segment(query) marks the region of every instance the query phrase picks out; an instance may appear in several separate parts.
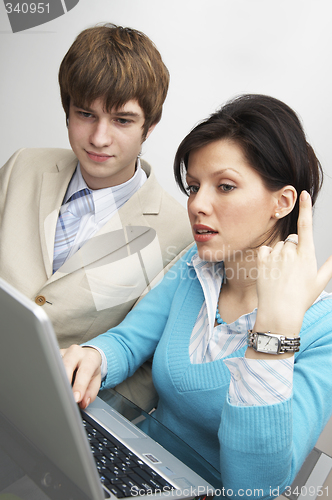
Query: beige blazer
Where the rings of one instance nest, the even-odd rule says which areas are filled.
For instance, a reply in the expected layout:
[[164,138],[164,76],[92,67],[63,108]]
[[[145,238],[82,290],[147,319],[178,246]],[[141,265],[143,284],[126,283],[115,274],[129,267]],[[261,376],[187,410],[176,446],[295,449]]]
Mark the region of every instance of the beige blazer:
[[37,303],[44,309],[52,321],[60,346],[66,347],[73,343],[82,343],[118,324],[135,304],[192,243],[192,236],[186,210],[159,186],[149,165],[142,160],[142,167],[148,175],[147,181],[113,217],[75,254],[53,275],[52,271],[53,251],[56,224],[60,207],[70,180],[77,164],[77,159],[72,151],[61,149],[21,149],[0,169],[0,276]]

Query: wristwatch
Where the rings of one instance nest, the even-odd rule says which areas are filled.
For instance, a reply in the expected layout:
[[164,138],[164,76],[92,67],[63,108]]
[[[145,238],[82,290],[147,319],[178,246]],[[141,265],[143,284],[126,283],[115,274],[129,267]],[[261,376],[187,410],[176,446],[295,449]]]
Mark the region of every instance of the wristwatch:
[[300,337],[287,337],[280,335],[275,334],[271,334],[271,332],[261,333],[263,332],[253,332],[252,330],[248,330],[248,347],[252,347],[256,352],[260,352],[270,354],[280,354],[288,352],[295,352],[299,351],[300,343]]

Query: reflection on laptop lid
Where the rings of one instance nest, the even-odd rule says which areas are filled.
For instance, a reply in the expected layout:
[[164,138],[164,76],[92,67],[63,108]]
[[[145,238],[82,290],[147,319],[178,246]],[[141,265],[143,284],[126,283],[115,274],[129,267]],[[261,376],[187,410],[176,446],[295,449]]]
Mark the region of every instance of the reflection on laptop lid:
[[[58,499],[101,500],[105,498],[127,498],[126,489],[120,491],[105,480],[106,488],[102,485],[80,413],[74,400],[61,358],[56,338],[49,318],[41,308],[0,278],[0,336],[1,340],[0,363],[0,449],[13,458],[40,490],[42,498]],[[124,445],[128,447],[131,460],[127,457],[127,462],[133,462],[143,487],[131,493],[131,497],[141,495],[145,492],[145,496],[170,497],[175,500],[179,498],[191,498],[198,496],[213,495],[213,487],[103,401],[98,398],[89,408],[84,422],[90,431],[94,421],[102,432],[105,441],[108,430]],[[151,493],[141,471],[143,467],[153,466],[155,476],[160,478],[159,484],[168,484],[167,489]],[[4,489],[0,478],[0,497]]]

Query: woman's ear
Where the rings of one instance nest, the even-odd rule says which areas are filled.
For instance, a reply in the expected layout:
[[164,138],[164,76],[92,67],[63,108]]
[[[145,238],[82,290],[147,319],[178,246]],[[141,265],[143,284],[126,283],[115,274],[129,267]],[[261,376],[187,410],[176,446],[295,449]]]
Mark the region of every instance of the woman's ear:
[[275,193],[276,202],[275,213],[274,217],[279,219],[284,217],[290,213],[293,209],[295,205],[297,198],[297,191],[292,185],[287,185]]

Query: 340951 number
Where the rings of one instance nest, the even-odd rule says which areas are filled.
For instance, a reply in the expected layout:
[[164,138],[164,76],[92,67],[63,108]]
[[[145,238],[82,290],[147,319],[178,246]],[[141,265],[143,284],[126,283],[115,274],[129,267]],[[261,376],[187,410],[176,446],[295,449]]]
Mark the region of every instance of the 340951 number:
[[308,497],[314,497],[314,498],[322,496],[325,492],[326,496],[328,496],[328,486],[323,487],[321,486],[312,486],[312,485],[308,487],[304,486],[300,488],[297,486],[293,488],[289,486],[286,489],[283,493],[283,495],[287,497],[291,495],[293,495],[297,496],[302,495]]
[[11,3],[6,3],[5,6],[7,14],[17,13],[18,14],[22,13],[23,14],[37,14],[50,13],[50,4],[48,3],[24,3],[20,4],[20,3],[15,4]]

